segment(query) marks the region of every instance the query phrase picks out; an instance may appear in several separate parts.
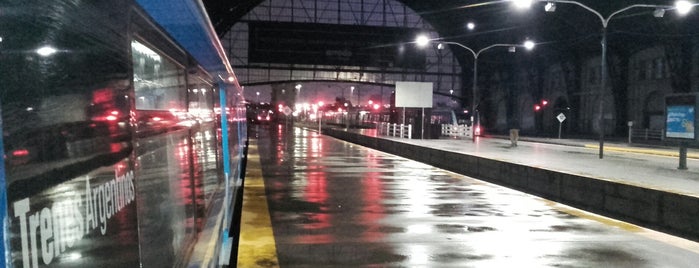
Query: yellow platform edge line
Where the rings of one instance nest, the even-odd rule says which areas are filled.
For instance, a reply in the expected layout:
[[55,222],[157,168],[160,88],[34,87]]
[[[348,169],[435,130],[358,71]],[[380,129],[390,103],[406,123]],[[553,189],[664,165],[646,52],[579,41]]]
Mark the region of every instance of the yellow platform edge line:
[[276,248],[276,244],[273,232],[266,195],[257,143],[251,140],[249,146],[244,188],[238,253],[237,267],[247,268],[250,267],[279,267]]
[[[626,152],[644,154],[657,155],[661,156],[674,157],[679,157],[679,148],[677,152],[650,149],[632,148],[617,147],[611,146],[605,146],[604,148],[611,151]],[[699,154],[691,153],[687,153],[687,158],[695,159],[699,159]],[[599,145],[586,144],[585,147],[592,149],[598,149]]]

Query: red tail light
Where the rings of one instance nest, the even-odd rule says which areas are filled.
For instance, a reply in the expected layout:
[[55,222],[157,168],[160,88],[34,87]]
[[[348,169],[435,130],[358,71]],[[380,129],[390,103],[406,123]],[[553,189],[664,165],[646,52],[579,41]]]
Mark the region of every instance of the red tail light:
[[12,153],[13,156],[18,157],[27,156],[29,155],[29,151],[25,149],[17,149],[19,150],[14,150]]

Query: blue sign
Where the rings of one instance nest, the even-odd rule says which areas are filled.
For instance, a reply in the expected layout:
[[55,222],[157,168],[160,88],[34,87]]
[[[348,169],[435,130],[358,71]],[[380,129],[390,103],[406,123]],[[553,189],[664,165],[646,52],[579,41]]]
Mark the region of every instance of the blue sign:
[[691,139],[695,139],[695,107],[692,105],[677,105],[673,106],[667,106],[666,128],[667,127],[666,133],[666,137],[671,138]]

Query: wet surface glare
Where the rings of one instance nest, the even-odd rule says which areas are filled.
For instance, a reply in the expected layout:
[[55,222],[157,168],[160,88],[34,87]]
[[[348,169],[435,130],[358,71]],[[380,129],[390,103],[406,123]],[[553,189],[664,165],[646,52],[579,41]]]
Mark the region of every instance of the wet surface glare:
[[699,260],[695,244],[683,240],[681,245],[649,238],[649,231],[626,224],[579,212],[555,203],[399,157],[337,140],[298,128],[287,129],[282,126],[273,125],[258,128],[257,137],[280,267],[659,267],[694,267]]

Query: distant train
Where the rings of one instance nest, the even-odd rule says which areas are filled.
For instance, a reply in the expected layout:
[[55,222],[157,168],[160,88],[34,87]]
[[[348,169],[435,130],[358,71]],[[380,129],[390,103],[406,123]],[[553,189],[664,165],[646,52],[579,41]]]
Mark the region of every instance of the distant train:
[[236,189],[243,175],[247,126],[242,92],[207,19],[200,1],[188,0],[162,2],[153,0],[95,0],[91,1],[3,1],[0,5],[0,106],[2,135],[0,141],[4,159],[0,164],[0,213],[3,217],[3,241],[0,245],[0,264],[6,267],[209,267],[227,263],[225,245],[229,241]]

